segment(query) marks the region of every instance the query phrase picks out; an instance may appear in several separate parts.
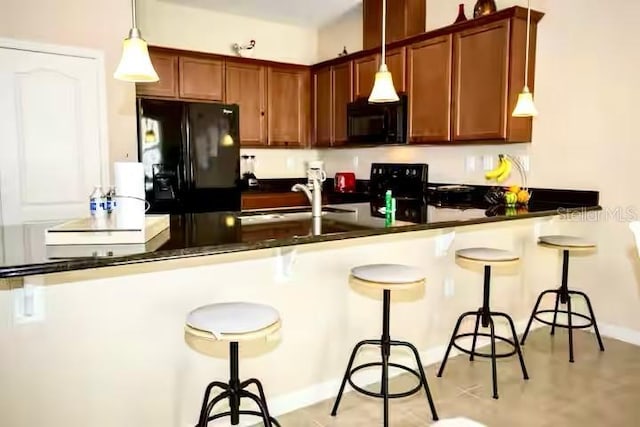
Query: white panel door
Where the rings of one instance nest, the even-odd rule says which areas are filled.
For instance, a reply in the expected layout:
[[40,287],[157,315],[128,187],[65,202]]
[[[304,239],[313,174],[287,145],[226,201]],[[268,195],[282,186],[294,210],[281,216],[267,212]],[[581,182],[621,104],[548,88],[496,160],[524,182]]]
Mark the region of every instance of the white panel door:
[[0,215],[4,225],[35,221],[70,218],[86,216],[88,211],[88,197],[94,185],[101,183],[102,172],[101,119],[100,63],[94,58],[79,57],[5,48],[0,48],[0,135]]

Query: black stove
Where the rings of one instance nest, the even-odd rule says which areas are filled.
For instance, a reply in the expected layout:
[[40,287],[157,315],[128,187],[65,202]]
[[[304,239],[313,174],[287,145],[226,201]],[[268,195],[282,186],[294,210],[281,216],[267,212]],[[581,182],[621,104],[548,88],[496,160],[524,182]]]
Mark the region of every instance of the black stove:
[[381,163],[373,163],[371,167],[370,180],[370,192],[373,199],[384,198],[387,190],[391,190],[393,196],[398,200],[423,200],[426,198],[428,182],[428,164]]
[[379,217],[384,217],[380,210],[385,204],[385,195],[387,190],[392,190],[392,197],[396,198],[396,213],[395,218],[398,220],[417,223],[425,223],[427,219],[427,206],[428,164],[380,163],[373,163],[371,169],[370,179],[371,209],[371,215]]

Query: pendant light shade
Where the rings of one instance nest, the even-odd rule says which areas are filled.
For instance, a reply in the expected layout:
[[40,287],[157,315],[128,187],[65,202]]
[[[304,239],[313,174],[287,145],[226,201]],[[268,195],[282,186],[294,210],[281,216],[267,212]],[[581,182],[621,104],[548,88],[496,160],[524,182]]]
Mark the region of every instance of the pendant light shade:
[[123,50],[120,62],[114,74],[114,78],[124,81],[133,82],[158,82],[159,78],[150,60],[147,43],[142,37],[136,26],[136,5],[135,0],[132,0],[132,27],[123,43]]
[[522,92],[518,96],[518,100],[515,108],[512,114],[513,117],[534,117],[538,115],[538,111],[535,106],[532,95],[529,90],[529,89],[526,85]]
[[379,69],[375,76],[374,86],[368,100],[371,103],[386,103],[399,101],[399,98],[394,86],[392,76],[387,67],[386,62],[386,0],[383,0],[382,5],[382,49],[381,64]]
[[376,74],[373,88],[369,98],[369,103],[386,103],[399,101],[399,98],[394,86],[392,76],[384,62]]
[[513,117],[522,117],[526,118],[530,117],[534,117],[538,115],[538,111],[534,104],[533,97],[529,89],[528,84],[529,57],[530,39],[531,17],[531,9],[530,0],[528,0],[527,25],[526,50],[525,55],[525,66],[524,87],[522,91],[518,96],[518,99],[514,110],[512,114]]

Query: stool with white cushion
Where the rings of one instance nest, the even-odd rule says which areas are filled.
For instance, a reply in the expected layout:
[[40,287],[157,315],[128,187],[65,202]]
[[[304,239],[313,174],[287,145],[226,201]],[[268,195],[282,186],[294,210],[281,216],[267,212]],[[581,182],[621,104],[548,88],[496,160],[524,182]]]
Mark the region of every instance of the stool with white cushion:
[[[593,326],[601,352],[605,350],[598,328],[594,312],[589,297],[583,292],[568,289],[568,276],[569,256],[571,252],[586,252],[595,250],[596,244],[581,237],[558,235],[540,236],[539,241],[540,246],[563,251],[562,281],[560,288],[543,291],[539,296],[533,310],[521,342],[524,346],[530,327],[534,319],[551,327],[551,335],[554,335],[556,327],[568,329],[569,341],[569,362],[574,363],[573,329],[583,329]],[[589,311],[589,315],[574,312],[572,309],[571,296],[581,296],[586,302]],[[542,300],[546,294],[555,294],[555,309],[538,310]],[[558,323],[557,318],[558,312],[567,315],[567,324]],[[539,314],[553,313],[553,322],[539,318]],[[573,316],[582,319],[587,322],[577,325],[573,323]],[[559,309],[560,304],[567,305],[567,310]]]
[[[360,285],[368,288],[383,291],[383,311],[382,334],[381,339],[360,341],[353,349],[348,364],[339,392],[332,410],[331,415],[335,417],[347,382],[357,391],[368,396],[382,398],[384,402],[384,427],[389,426],[389,399],[409,396],[418,392],[424,387],[433,419],[438,419],[434,403],[428,385],[424,369],[418,351],[415,346],[408,342],[391,340],[390,335],[390,307],[391,291],[406,290],[414,289],[424,285],[425,279],[420,270],[414,267],[395,264],[375,264],[356,267],[351,270],[350,280],[352,284]],[[381,393],[372,392],[353,383],[352,376],[355,372],[374,366],[382,366]],[[388,389],[388,373],[389,367],[394,367],[410,373],[418,379],[418,384],[413,388],[404,392],[390,393]],[[391,347],[404,347],[410,349],[416,360],[418,371],[403,365],[389,362]],[[358,351],[364,346],[375,346],[380,347],[382,361],[378,362],[366,363],[353,368],[354,361]]]
[[[525,364],[512,318],[506,313],[490,311],[490,283],[492,267],[506,267],[519,263],[519,256],[507,250],[480,247],[463,249],[456,252],[456,257],[461,261],[471,265],[475,264],[484,266],[484,280],[483,305],[478,310],[464,313],[458,318],[437,376],[442,377],[451,348],[454,347],[470,356],[469,360],[473,361],[475,356],[491,358],[492,366],[493,398],[498,400],[497,373],[496,362],[498,358],[510,357],[517,353],[521,366],[524,380],[529,379]],[[512,338],[507,338],[495,335],[495,317],[507,319],[512,333]],[[490,338],[491,353],[481,353],[475,350],[478,336]],[[463,320],[471,316],[475,316],[475,327],[473,333],[458,333]],[[513,349],[507,352],[501,353],[496,353],[496,340],[509,344]],[[462,347],[458,344],[457,339],[472,337],[472,346],[470,350]],[[480,323],[483,328],[489,328],[489,334],[479,332]]]
[[[277,420],[270,416],[263,387],[260,381],[254,378],[240,382],[239,375],[239,361],[238,346],[239,342],[266,338],[280,329],[281,324],[278,311],[269,306],[258,304],[240,302],[213,304],[194,309],[187,317],[185,328],[185,333],[195,337],[208,340],[229,342],[230,350],[230,379],[228,383],[214,381],[207,386],[197,427],[206,427],[210,421],[225,417],[230,417],[231,425],[239,425],[241,415],[261,416],[265,427],[280,426]],[[225,399],[228,399],[229,411],[213,415],[211,413],[215,405]],[[240,410],[240,399],[247,399],[253,401],[260,411]],[[211,393],[214,388],[218,388],[223,392],[210,400]],[[247,390],[252,384],[257,388],[258,395]]]

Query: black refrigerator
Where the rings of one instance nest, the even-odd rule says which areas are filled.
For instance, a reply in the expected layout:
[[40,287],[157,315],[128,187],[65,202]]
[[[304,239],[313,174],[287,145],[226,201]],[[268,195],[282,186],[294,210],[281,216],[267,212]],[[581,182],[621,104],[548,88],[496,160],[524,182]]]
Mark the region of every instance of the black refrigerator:
[[145,174],[146,200],[151,204],[149,213],[189,213],[223,211],[239,211],[241,206],[240,167],[239,109],[237,105],[154,100],[138,98],[137,103],[138,123],[139,159],[144,164]]

